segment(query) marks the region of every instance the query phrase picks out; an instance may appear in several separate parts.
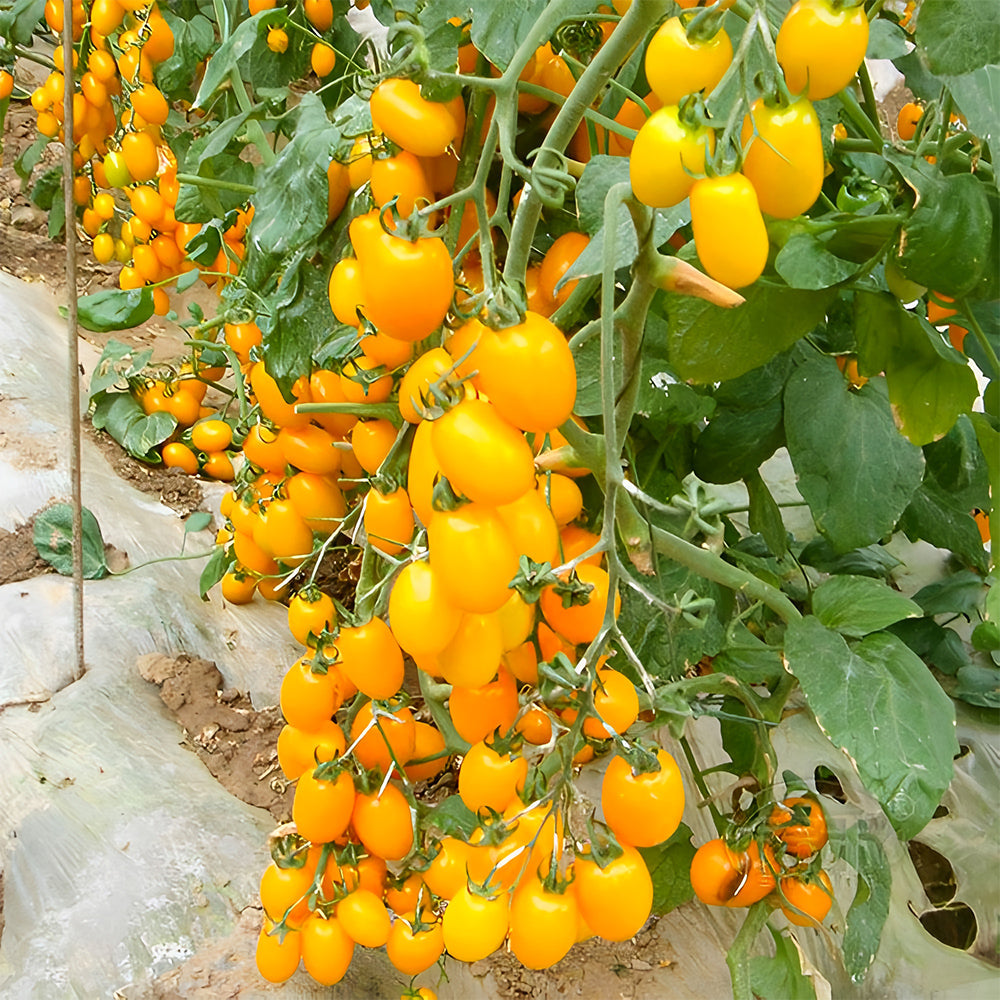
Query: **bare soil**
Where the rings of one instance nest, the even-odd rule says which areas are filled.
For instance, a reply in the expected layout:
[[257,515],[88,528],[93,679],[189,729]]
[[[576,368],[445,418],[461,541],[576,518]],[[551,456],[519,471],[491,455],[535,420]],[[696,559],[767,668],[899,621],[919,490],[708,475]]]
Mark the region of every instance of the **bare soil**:
[[224,688],[221,674],[213,662],[184,654],[174,657],[152,652],[137,659],[137,670],[144,679],[159,686],[161,698],[184,731],[184,745],[195,753],[228,792],[250,805],[265,809],[275,818],[276,825],[290,820],[293,791],[278,767],[276,745],[277,737],[284,723],[277,706],[254,711],[247,695],[232,688]]

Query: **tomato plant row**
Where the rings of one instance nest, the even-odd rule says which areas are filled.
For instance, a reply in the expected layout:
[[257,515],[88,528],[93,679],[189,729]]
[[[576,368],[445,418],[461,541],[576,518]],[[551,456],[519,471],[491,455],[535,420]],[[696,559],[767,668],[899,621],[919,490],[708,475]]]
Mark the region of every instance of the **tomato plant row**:
[[[588,935],[621,941],[693,895],[708,905],[751,908],[729,959],[737,996],[763,995],[748,958],[765,921],[799,937],[834,913],[847,976],[861,979],[875,956],[889,903],[881,848],[862,820],[832,831],[813,777],[780,770],[769,732],[795,707],[809,711],[884,812],[888,835],[909,840],[930,820],[953,771],[955,701],[996,708],[997,609],[987,549],[997,468],[997,189],[992,161],[986,39],[975,42],[976,13],[952,25],[944,0],[892,12],[885,4],[531,0],[511,15],[489,2],[374,1],[370,13],[388,30],[384,48],[361,39],[342,0],[224,6],[96,0],[73,5],[73,57],[55,48],[49,79],[30,94],[41,138],[18,163],[27,178],[47,142],[73,132],[77,220],[99,261],[120,260],[119,289],[79,300],[83,324],[112,331],[164,313],[199,279],[219,293],[216,315],[190,308],[191,357],[164,367],[112,340],[92,383],[93,420],[137,456],[232,483],[202,588],[234,604],[281,600],[303,654],[283,675],[278,763],[296,787],[292,826],[277,832],[261,887],[260,973],[280,982],[300,966],[328,985],[346,975],[355,947],[383,948],[399,972],[415,977],[444,956],[473,963],[504,945],[530,969],[552,966]],[[906,597],[889,586],[894,532],[948,550],[961,568],[944,587]],[[39,20],[59,31],[63,4],[20,0],[0,17],[6,62],[25,57]],[[888,130],[875,102],[865,56],[895,59],[917,98]],[[786,447],[814,537],[797,537],[761,466]],[[686,723],[697,716],[718,717],[726,758],[701,769]],[[333,551],[357,555],[354,599],[338,601],[318,583]],[[685,824],[695,791],[716,831],[696,851]],[[852,865],[868,890],[833,910],[836,870]],[[580,821],[578,774],[602,767],[600,802]],[[977,620],[969,643],[933,617],[951,611]],[[740,482],[746,504],[713,500],[709,487]],[[77,91],[69,123],[59,97],[71,71]],[[51,174],[33,192],[54,206]]]

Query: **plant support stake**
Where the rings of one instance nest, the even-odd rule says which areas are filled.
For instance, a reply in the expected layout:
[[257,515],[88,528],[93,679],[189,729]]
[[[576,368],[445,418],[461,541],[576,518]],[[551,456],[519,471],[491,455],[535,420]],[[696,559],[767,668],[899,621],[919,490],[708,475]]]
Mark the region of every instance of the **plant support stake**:
[[[67,57],[67,71],[64,76],[64,128],[63,191],[64,195],[67,302],[67,378],[70,439],[70,471],[72,507],[72,581],[75,662],[74,677],[78,680],[84,672],[83,553],[81,450],[81,425],[79,379],[79,353],[77,336],[76,237],[75,223],[76,211],[73,188],[74,165],[73,104],[75,82],[71,58]],[[62,44],[64,53],[73,54],[73,31],[71,6],[67,4],[63,11]]]

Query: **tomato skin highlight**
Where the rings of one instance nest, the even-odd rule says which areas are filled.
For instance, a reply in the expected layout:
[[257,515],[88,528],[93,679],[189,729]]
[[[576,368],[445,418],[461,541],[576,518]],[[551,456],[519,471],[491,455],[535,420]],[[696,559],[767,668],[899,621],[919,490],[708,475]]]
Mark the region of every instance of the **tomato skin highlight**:
[[548,891],[536,876],[524,877],[513,893],[510,906],[510,948],[515,957],[527,968],[536,969],[548,968],[564,958],[576,940],[576,934],[579,917],[576,895],[570,888],[561,893]]
[[308,771],[299,778],[293,801],[292,817],[300,834],[314,843],[324,843],[335,840],[345,832],[352,816],[356,795],[352,778],[347,772],[341,771],[331,780],[317,779],[314,771]]
[[819,119],[808,99],[800,98],[787,107],[768,107],[762,98],[754,102],[742,128],[742,140],[746,150],[742,171],[754,186],[761,211],[775,218],[790,219],[808,210],[819,196],[823,181],[824,161]]
[[732,44],[726,31],[720,28],[716,35],[704,41],[691,40],[687,37],[685,26],[679,17],[672,17],[661,25],[651,40],[645,56],[645,69],[648,82],[653,92],[664,105],[675,105],[686,95],[701,91],[708,96],[727,70],[733,58]]
[[484,614],[499,610],[511,595],[508,585],[518,571],[518,556],[495,509],[481,504],[468,504],[454,511],[438,511],[433,513],[427,530],[430,553],[430,562],[448,600],[463,611]]
[[511,503],[535,487],[534,460],[531,449],[522,433],[504,419],[489,401],[478,399],[465,399],[433,422],[432,443],[439,465],[455,491],[476,502],[491,506]]
[[668,207],[678,204],[686,198],[697,178],[704,175],[707,161],[715,149],[715,131],[707,126],[691,127],[680,119],[679,110],[674,104],[657,109],[641,126],[632,147],[629,159],[630,180],[633,192],[640,201],[652,207]]
[[290,978],[298,968],[301,956],[301,933],[297,930],[288,931],[283,941],[279,941],[277,933],[269,933],[274,929],[275,923],[266,917],[257,941],[255,960],[258,971],[265,980],[275,984],[283,982]]
[[389,604],[389,620],[394,635],[402,648],[412,656],[434,656],[446,647],[457,631],[462,620],[462,612],[450,602],[437,575],[427,561],[415,561],[405,566],[398,576],[390,593]]
[[574,863],[577,898],[582,916],[594,933],[610,941],[625,941],[639,931],[650,915],[653,899],[653,883],[643,858],[634,847],[623,845],[623,853],[602,868],[586,853],[579,855]]
[[450,308],[454,291],[454,283],[451,258],[443,240],[437,237],[424,237],[412,242],[382,231],[380,226],[378,231],[355,243],[356,256],[359,262],[366,315],[379,331],[399,340],[413,342],[424,339],[439,328]]
[[740,173],[699,179],[691,188],[690,199],[693,232],[698,256],[707,273],[716,280],[733,289],[744,288],[760,278],[767,261],[769,241],[755,191],[751,182]]
[[487,957],[501,946],[507,933],[509,924],[509,898],[506,892],[500,892],[492,899],[474,894],[464,885],[451,900],[442,920],[445,947],[450,955],[459,961],[474,962]]
[[481,387],[502,416],[510,423],[523,430],[548,431],[565,422],[571,415],[576,396],[576,372],[572,354],[562,332],[545,317],[529,310],[523,323],[496,332],[492,335],[483,334],[474,355]]
[[851,8],[834,9],[829,0],[798,0],[786,14],[775,40],[775,50],[789,89],[794,94],[805,93],[809,100],[814,101],[834,95],[850,83],[864,59],[869,37],[869,24],[863,3]]
[[419,85],[412,80],[399,78],[390,78],[379,84],[372,93],[370,101],[372,120],[375,127],[404,149],[417,155],[430,157],[442,155],[458,136],[457,123],[445,104],[426,100],[421,96]]
[[311,977],[322,985],[332,986],[342,980],[352,961],[355,944],[336,918],[325,918],[318,912],[310,915],[304,924],[301,932],[302,956],[304,967]]
[[681,820],[685,802],[683,785],[679,769],[673,757],[660,748],[656,754],[660,767],[659,771],[634,775],[625,759],[617,755],[609,763],[602,783],[601,802],[605,819],[618,839],[636,846],[652,846],[668,839],[677,829]]
[[781,909],[789,922],[797,926],[814,927],[822,923],[832,907],[833,899],[832,885],[826,872],[821,870],[815,880],[807,881],[790,876],[780,879],[780,891],[783,898]]

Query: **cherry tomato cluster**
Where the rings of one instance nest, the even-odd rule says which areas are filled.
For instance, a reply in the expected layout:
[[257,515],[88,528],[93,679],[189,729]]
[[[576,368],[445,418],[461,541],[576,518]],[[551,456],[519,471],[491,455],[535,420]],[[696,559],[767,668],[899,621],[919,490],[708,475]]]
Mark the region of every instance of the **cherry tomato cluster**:
[[693,23],[684,16],[671,17],[658,28],[646,50],[645,69],[652,93],[646,103],[652,113],[642,123],[629,155],[632,187],[637,198],[653,207],[670,207],[690,198],[692,230],[699,259],[709,276],[735,290],[751,284],[762,274],[770,246],[763,218],[790,219],[808,210],[819,197],[825,169],[820,123],[812,102],[835,94],[852,80],[863,60],[870,30],[863,5],[851,7],[822,0],[797,0],[784,18],[774,44],[784,77],[754,101],[740,129],[740,170],[715,169],[716,134],[722,127],[707,116],[704,103],[727,74],[733,58],[732,44],[718,16],[702,15]]
[[[441,236],[411,230],[407,213],[451,190],[464,115],[463,102],[429,103],[410,80],[387,78],[371,94],[373,133],[357,138],[349,161],[328,168],[331,217],[341,213],[351,191],[367,188],[375,207],[349,222],[350,251],[331,270],[328,296],[333,317],[357,330],[356,346],[336,370],[318,368],[298,379],[287,399],[257,356],[261,333],[250,323],[226,325],[225,340],[243,365],[247,397],[260,416],[241,443],[245,463],[221,509],[228,522],[218,538],[233,558],[221,590],[230,603],[247,603],[255,592],[287,601],[290,632],[307,650],[283,677],[280,700],[286,723],[278,742],[279,764],[296,787],[292,815],[295,831],[277,844],[260,890],[267,918],[257,953],[262,975],[278,982],[302,965],[320,983],[336,983],[347,971],[355,945],[383,947],[402,974],[417,975],[445,955],[474,962],[504,944],[527,966],[542,969],[560,960],[577,940],[596,934],[615,941],[633,936],[650,916],[654,885],[638,849],[668,840],[680,823],[685,801],[680,771],[669,753],[621,738],[639,719],[640,699],[634,682],[603,656],[594,675],[575,672],[582,653],[622,604],[611,588],[596,535],[576,522],[584,515],[578,478],[589,473],[549,459],[566,442],[557,428],[572,416],[577,374],[565,335],[547,318],[572,292],[555,286],[588,241],[578,232],[559,238],[538,264],[533,304],[520,322],[499,330],[454,311],[476,283],[476,251],[465,254],[460,288]],[[293,581],[346,523],[385,572],[385,610],[348,611],[315,585]],[[606,837],[580,837],[567,827],[572,769],[614,749],[600,795]],[[448,767],[457,772],[458,796],[478,825],[466,833],[442,831],[418,793]],[[527,600],[510,585],[525,566],[570,566]],[[413,695],[413,671],[424,677],[421,698]]]
[[769,897],[793,925],[813,928],[822,923],[832,907],[833,891],[829,877],[819,865],[817,856],[828,841],[827,818],[817,799],[809,795],[790,796],[773,807],[764,822],[751,831],[741,830],[742,839],[752,838],[739,850],[723,838],[713,839],[700,846],[691,862],[691,883],[697,897],[708,906],[747,907]]

